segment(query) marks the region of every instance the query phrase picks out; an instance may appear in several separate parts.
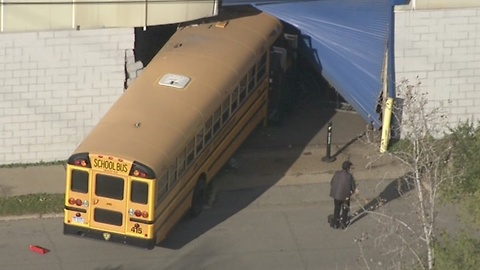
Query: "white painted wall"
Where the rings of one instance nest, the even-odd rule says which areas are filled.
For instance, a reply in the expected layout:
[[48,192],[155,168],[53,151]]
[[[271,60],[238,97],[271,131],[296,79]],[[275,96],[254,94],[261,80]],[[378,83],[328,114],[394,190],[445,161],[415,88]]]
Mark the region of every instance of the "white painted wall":
[[127,29],[111,29],[67,31],[0,34],[0,164],[23,163],[35,163],[41,161],[65,160],[80,142],[91,130],[112,104],[124,92],[125,72],[125,52],[134,48],[134,28]]
[[480,120],[480,8],[464,8],[462,9],[445,9],[402,11],[395,12],[395,30],[396,78],[397,82],[407,78],[414,85],[417,75],[421,85],[421,90],[428,93],[429,104],[436,107],[443,101],[448,112],[447,122],[452,126],[456,126],[459,121],[464,121],[468,119]]

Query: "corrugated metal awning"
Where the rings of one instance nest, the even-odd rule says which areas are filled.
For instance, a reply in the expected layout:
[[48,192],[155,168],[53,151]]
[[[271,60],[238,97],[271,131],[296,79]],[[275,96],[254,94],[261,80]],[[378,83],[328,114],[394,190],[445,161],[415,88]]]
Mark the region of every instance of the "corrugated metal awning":
[[384,86],[383,80],[388,43],[393,13],[391,1],[385,0],[321,0],[315,1],[259,0],[255,1],[239,0],[224,0],[222,5],[254,4],[257,8],[270,14],[296,27],[305,35],[311,37],[311,46],[315,53],[314,59],[325,78],[365,120],[368,123],[372,122],[377,128],[381,126],[380,112],[377,112],[378,103]]

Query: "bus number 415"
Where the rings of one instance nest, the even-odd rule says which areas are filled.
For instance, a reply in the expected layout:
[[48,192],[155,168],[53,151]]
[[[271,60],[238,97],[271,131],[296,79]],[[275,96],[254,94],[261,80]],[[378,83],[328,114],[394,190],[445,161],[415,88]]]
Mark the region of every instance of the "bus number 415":
[[142,233],[142,229],[138,223],[137,223],[131,228],[131,232],[135,233],[140,234]]

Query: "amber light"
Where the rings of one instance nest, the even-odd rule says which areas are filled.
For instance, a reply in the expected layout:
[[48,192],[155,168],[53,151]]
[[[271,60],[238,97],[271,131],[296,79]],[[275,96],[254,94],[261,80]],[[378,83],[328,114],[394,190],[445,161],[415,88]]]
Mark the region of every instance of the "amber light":
[[68,203],[71,205],[83,206],[81,205],[83,204],[81,199],[69,198]]
[[75,160],[74,163],[74,165],[79,166],[86,167],[87,165],[86,160]]
[[145,177],[148,175],[145,175],[147,174],[138,170],[134,170],[133,175],[137,177],[147,178]]

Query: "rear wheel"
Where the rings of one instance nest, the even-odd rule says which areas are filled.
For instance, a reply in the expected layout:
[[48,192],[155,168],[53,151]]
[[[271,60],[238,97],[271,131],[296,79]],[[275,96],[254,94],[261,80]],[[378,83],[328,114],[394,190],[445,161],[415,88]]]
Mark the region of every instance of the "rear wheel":
[[192,206],[190,210],[190,216],[193,217],[197,217],[202,211],[205,202],[206,196],[206,181],[203,179],[199,179],[194,189],[193,194],[192,202]]

